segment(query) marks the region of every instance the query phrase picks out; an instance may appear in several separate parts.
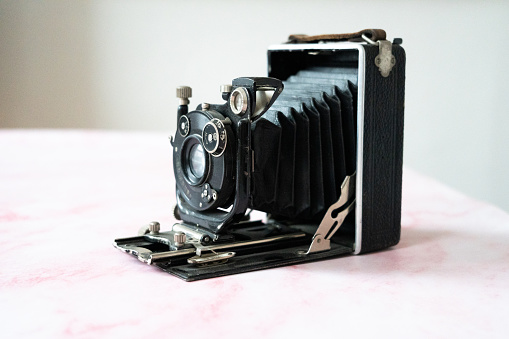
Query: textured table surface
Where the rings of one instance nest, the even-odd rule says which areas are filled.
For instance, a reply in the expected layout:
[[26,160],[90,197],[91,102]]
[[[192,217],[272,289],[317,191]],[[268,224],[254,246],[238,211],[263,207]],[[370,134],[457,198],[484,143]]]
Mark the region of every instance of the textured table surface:
[[175,200],[169,139],[163,134],[69,131],[0,131],[0,338],[36,337],[40,338],[75,337],[79,338],[190,337],[215,338],[306,337],[332,334],[336,337],[370,336],[385,337],[509,337],[509,215],[490,205],[465,196],[433,180],[408,169],[404,170],[402,232],[401,242],[392,249],[361,256],[349,256],[336,259],[188,283],[142,263],[112,247],[112,239],[135,235],[139,227],[153,220],[160,221],[163,229],[173,223],[171,209]]

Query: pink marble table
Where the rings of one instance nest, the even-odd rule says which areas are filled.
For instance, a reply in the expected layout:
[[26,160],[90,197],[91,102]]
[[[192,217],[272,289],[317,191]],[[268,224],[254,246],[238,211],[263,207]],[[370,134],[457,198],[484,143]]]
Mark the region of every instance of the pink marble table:
[[359,256],[351,256],[319,262],[188,283],[142,263],[112,247],[113,238],[134,235],[139,227],[154,219],[160,221],[163,228],[171,226],[174,197],[170,145],[166,134],[77,131],[42,131],[0,130],[0,338],[42,338],[75,337],[79,338],[152,337],[248,338],[335,337],[434,337],[449,338],[472,337],[509,337],[509,215],[499,209],[461,194],[433,180],[408,169],[404,171],[403,227],[401,243],[390,250]]

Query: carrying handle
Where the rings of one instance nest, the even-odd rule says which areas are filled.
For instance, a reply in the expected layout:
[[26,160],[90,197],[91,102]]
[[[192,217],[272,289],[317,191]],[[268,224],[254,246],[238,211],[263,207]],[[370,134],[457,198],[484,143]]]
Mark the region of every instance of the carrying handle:
[[289,36],[287,43],[314,43],[322,41],[332,42],[335,41],[364,41],[362,37],[363,35],[372,40],[372,41],[385,40],[386,38],[386,34],[385,30],[381,29],[365,29],[360,31],[352,33],[332,34],[327,34],[310,36],[302,34],[294,34]]

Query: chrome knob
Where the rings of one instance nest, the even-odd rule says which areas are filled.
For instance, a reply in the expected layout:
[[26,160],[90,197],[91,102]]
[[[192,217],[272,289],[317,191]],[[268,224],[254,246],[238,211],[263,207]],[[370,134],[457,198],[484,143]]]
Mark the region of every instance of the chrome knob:
[[180,105],[185,105],[189,104],[189,98],[192,97],[192,88],[187,86],[181,86],[176,88],[176,95],[180,100]]
[[232,85],[227,84],[225,85],[221,85],[220,88],[220,92],[223,93],[230,93],[232,90]]
[[155,233],[159,233],[160,229],[160,223],[156,221],[149,223],[149,229],[150,233],[155,234]]
[[175,232],[174,235],[174,243],[176,247],[179,247],[184,245],[186,241],[186,234],[182,232]]

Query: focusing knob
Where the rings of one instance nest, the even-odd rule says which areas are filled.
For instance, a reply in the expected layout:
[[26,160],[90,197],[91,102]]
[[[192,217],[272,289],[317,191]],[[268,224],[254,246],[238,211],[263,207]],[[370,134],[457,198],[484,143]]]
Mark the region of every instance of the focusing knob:
[[189,98],[192,97],[192,91],[191,87],[185,86],[181,86],[176,88],[176,95],[180,100],[180,105],[185,105],[189,104]]
[[178,130],[181,136],[184,137],[188,135],[190,128],[190,124],[189,119],[186,115],[182,115],[179,119],[178,126]]
[[203,129],[202,135],[203,145],[206,151],[210,154],[217,157],[221,156],[224,151],[226,147],[227,139],[227,135],[224,124],[221,120],[214,118],[206,124]]

